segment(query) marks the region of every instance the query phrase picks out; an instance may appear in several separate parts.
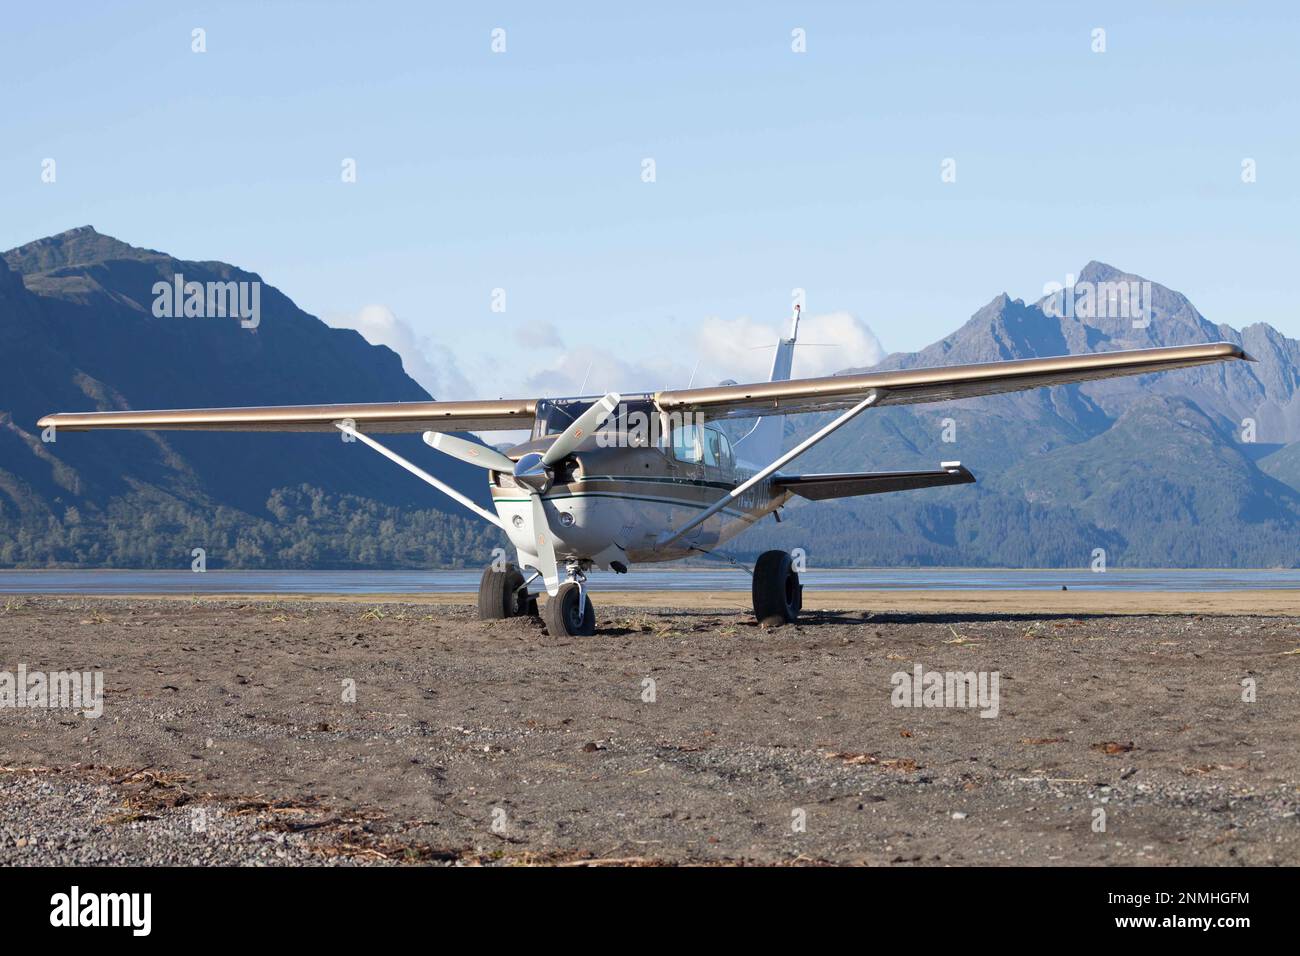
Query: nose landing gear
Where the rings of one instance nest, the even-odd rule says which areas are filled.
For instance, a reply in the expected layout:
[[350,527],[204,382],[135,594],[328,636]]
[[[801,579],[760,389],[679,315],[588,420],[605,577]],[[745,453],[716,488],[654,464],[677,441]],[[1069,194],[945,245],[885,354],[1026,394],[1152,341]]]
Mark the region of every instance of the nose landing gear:
[[567,570],[568,581],[561,585],[556,595],[548,600],[542,609],[542,616],[550,636],[590,636],[595,634],[595,617],[593,604],[586,590],[586,576],[581,567],[571,565]]
[[575,582],[567,582],[560,587],[555,597],[549,599],[542,609],[542,613],[548,632],[552,636],[590,636],[595,634],[595,617],[592,602],[582,591],[581,586]]

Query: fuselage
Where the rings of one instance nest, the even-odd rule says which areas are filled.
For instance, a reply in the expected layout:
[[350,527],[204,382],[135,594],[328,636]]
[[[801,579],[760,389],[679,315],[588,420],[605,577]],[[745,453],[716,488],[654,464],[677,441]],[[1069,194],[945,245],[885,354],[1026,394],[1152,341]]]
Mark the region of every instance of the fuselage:
[[[614,560],[626,564],[676,560],[701,550],[710,550],[737,535],[788,500],[789,492],[774,489],[770,480],[756,483],[682,539],[665,548],[655,546],[660,537],[682,525],[741,485],[756,470],[738,462],[721,430],[699,427],[676,432],[658,445],[638,444],[639,435],[609,431],[591,437],[573,456],[542,495],[558,557],[609,567]],[[515,547],[524,555],[530,554],[536,531],[532,526],[532,501],[528,491],[509,475],[493,471],[489,478],[493,503]],[[552,437],[544,436],[510,450],[511,458],[546,450]]]

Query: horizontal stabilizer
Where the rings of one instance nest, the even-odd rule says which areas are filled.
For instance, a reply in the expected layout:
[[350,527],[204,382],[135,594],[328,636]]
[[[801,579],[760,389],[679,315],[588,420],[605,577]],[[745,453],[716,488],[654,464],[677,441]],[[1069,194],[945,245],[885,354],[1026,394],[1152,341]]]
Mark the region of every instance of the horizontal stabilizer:
[[811,500],[821,500],[892,492],[931,487],[972,483],[976,480],[972,473],[958,462],[944,463],[942,470],[898,472],[797,475],[773,477],[772,481],[774,486]]

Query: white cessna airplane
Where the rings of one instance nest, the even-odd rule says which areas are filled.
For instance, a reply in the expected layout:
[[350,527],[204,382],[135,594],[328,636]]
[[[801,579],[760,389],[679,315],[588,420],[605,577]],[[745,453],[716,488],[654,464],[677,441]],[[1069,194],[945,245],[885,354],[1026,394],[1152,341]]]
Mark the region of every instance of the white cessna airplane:
[[[796,309],[789,337],[779,342],[769,382],[598,397],[56,413],[38,422],[65,431],[111,429],[261,431],[344,431],[503,530],[516,550],[518,564],[485,569],[479,592],[479,616],[492,619],[539,612],[528,586],[540,577],[549,596],[541,610],[550,634],[594,634],[595,618],[585,581],[592,566],[624,573],[630,564],[669,561],[712,550],[797,496],[817,500],[973,482],[975,477],[958,462],[945,462],[935,471],[796,475],[782,469],[868,408],[949,400],[1127,375],[1143,374],[1250,357],[1229,342],[968,365],[789,380],[799,321]],[[433,449],[486,469],[495,514],[370,437],[375,433],[421,431]],[[802,602],[802,588],[788,552],[770,551],[761,554],[752,572],[753,609],[761,624],[770,625],[796,621]],[[838,416],[793,448],[782,453],[782,415],[839,412]],[[518,429],[531,427],[531,439],[502,453],[450,433]],[[733,444],[715,422],[759,416],[753,427]]]

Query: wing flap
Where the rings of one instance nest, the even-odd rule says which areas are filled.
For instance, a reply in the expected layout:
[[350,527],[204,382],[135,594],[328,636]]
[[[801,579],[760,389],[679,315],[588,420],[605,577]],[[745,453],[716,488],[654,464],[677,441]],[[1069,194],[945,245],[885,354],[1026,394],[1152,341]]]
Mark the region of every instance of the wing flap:
[[41,418],[38,427],[54,426],[60,431],[83,431],[105,429],[193,430],[248,432],[338,432],[333,423],[346,420],[353,422],[357,430],[366,433],[511,430],[531,427],[535,408],[534,400],[495,400],[459,402],[412,402],[116,411],[57,413]]
[[779,476],[772,478],[773,485],[810,500],[819,501],[847,497],[885,493],[923,488],[972,483],[976,480],[973,474],[959,463],[947,463],[938,471],[920,471],[873,473],[822,474]]
[[937,402],[1122,376],[1145,374],[1232,360],[1252,360],[1243,350],[1229,342],[1119,351],[991,363],[887,371],[786,381],[656,392],[657,407],[666,412],[697,412],[708,418],[746,417],[832,411],[850,407],[872,390],[881,392],[876,406]]

